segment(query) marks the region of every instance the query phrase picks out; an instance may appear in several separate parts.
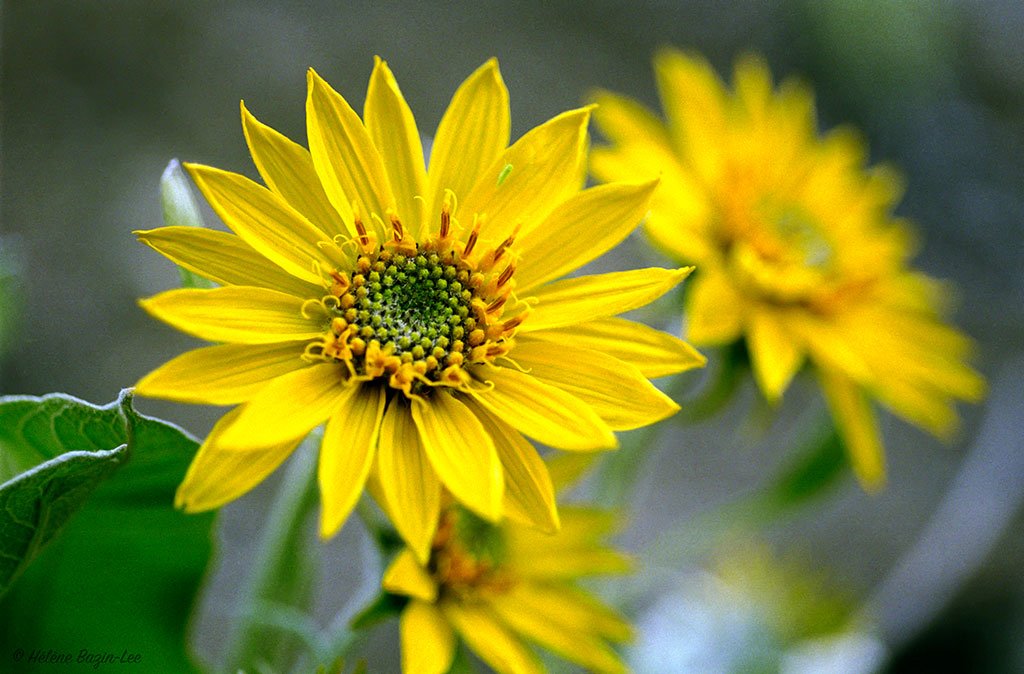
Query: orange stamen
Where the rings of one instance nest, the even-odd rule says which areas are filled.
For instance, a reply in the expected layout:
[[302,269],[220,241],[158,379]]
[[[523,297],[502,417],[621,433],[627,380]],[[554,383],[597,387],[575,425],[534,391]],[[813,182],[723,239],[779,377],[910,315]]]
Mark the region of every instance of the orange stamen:
[[498,278],[496,288],[500,288],[506,284],[511,278],[515,270],[515,263],[510,263]]
[[390,220],[393,231],[393,237],[396,242],[399,242],[405,237],[403,225],[395,214],[390,214]]
[[474,222],[473,229],[470,234],[463,252],[463,255],[467,257],[470,256],[477,242],[482,225],[485,218],[482,216],[474,216]]

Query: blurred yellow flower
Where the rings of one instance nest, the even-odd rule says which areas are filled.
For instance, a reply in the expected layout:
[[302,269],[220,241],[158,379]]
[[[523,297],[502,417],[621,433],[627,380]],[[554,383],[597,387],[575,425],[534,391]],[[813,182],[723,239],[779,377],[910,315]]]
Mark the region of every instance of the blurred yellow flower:
[[233,233],[176,226],[137,233],[139,239],[183,267],[222,285],[214,289],[174,289],[140,302],[151,315],[197,337],[221,344],[184,353],[140,380],[138,394],[200,404],[240,405],[222,418],[205,441],[177,494],[177,504],[192,512],[217,507],[249,490],[280,464],[310,430],[326,421],[319,463],[323,536],[337,531],[353,508],[368,478],[405,541],[425,560],[437,525],[442,485],[479,516],[495,521],[505,514],[550,530],[559,525],[547,470],[523,434],[556,448],[586,450],[615,447],[614,431],[657,422],[679,408],[646,379],[702,365],[704,359],[682,340],[613,316],[647,303],[682,281],[690,269],[649,269],[554,280],[604,253],[627,235],[643,217],[656,182],[609,185],[582,190],[590,108],[566,112],[528,132],[509,148],[509,97],[494,59],[482,66],[459,87],[435,134],[429,167],[425,167],[417,125],[386,63],[376,60],[362,118],[311,69],[306,107],[309,151],[259,122],[242,106],[243,130],[265,187],[235,173],[193,164],[186,167],[207,200]]
[[886,168],[865,168],[864,146],[850,130],[838,129],[818,138],[812,94],[804,86],[789,80],[774,92],[768,67],[757,57],[740,58],[735,68],[733,92],[727,91],[707,62],[695,56],[668,49],[656,56],[655,71],[667,122],[663,122],[636,102],[610,93],[598,93],[595,120],[612,145],[592,150],[592,172],[601,180],[657,175],[662,178],[645,228],[652,240],[670,256],[697,265],[698,272],[687,298],[688,337],[696,344],[724,344],[745,338],[757,384],[769,400],[777,401],[805,360],[812,362],[863,486],[878,487],[885,477],[883,450],[869,398],[876,399],[901,416],[941,437],[950,434],[956,423],[955,400],[977,401],[983,394],[983,379],[964,363],[972,347],[967,338],[941,321],[943,289],[936,281],[907,267],[915,245],[906,225],[890,213],[902,190],[896,177]]
[[410,597],[400,617],[402,669],[405,674],[441,674],[449,669],[455,652],[456,634],[498,674],[526,674],[546,671],[525,641],[537,644],[593,672],[623,672],[627,670],[609,643],[630,641],[633,633],[628,623],[612,609],[578,587],[574,581],[585,576],[627,572],[631,565],[627,558],[601,543],[615,529],[616,518],[608,512],[584,507],[562,505],[562,530],[553,536],[517,525],[492,526],[460,508],[444,508],[428,563],[420,563],[408,548],[397,556],[384,575],[383,586],[389,592]]

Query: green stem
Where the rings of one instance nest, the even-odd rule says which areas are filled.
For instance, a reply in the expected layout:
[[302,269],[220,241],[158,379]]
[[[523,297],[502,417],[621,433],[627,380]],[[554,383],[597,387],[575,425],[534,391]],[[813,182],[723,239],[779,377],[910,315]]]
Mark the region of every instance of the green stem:
[[253,562],[250,573],[238,600],[235,624],[230,636],[222,671],[235,672],[251,668],[259,663],[280,659],[287,655],[278,640],[267,640],[261,628],[264,621],[259,620],[260,610],[269,602],[293,603],[296,595],[303,593],[310,562],[308,545],[302,545],[306,532],[305,524],[317,504],[316,470],[318,454],[319,434],[309,435],[294,453],[273,501],[263,536],[253,553]]

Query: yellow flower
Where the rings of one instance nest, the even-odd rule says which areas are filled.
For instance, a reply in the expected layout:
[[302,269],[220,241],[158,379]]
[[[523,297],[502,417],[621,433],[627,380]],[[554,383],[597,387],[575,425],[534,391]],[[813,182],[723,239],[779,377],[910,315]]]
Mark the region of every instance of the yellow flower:
[[512,524],[494,527],[460,508],[444,508],[428,562],[420,563],[409,549],[401,551],[384,574],[383,587],[389,592],[410,597],[400,617],[402,669],[405,674],[440,674],[449,670],[454,654],[456,634],[499,674],[526,674],[546,671],[525,641],[533,642],[595,672],[623,672],[627,670],[609,644],[630,640],[633,630],[617,613],[578,587],[574,581],[585,576],[626,572],[632,567],[628,559],[600,542],[615,529],[616,519],[611,513],[586,507],[562,505],[562,530],[553,536]]
[[667,49],[656,57],[655,70],[667,124],[631,100],[608,93],[597,94],[596,122],[613,145],[592,152],[592,172],[602,180],[615,180],[627,175],[660,175],[662,180],[645,227],[651,239],[670,256],[696,264],[699,272],[687,298],[688,337],[696,344],[723,344],[745,338],[757,384],[769,400],[777,401],[805,360],[812,363],[847,445],[855,471],[864,486],[877,488],[884,480],[883,450],[869,398],[876,399],[904,418],[942,437],[950,434],[957,420],[953,405],[957,398],[976,402],[983,394],[983,380],[963,362],[972,348],[967,338],[942,322],[940,284],[908,267],[914,243],[906,225],[890,213],[901,192],[897,178],[885,168],[866,169],[863,145],[850,131],[839,129],[818,138],[812,95],[806,88],[790,80],[774,91],[766,64],[753,56],[737,61],[733,92],[727,91],[708,64],[700,58]]
[[319,462],[323,536],[340,528],[370,478],[376,497],[410,545],[425,559],[436,529],[442,484],[464,505],[490,521],[509,515],[548,529],[558,528],[557,512],[545,466],[521,433],[555,448],[589,450],[616,446],[614,431],[657,422],[678,408],[646,379],[701,365],[704,359],[683,341],[614,315],[646,304],[680,282],[690,269],[647,269],[555,280],[608,250],[627,235],[644,214],[655,183],[609,185],[582,190],[590,108],[566,112],[528,132],[509,148],[509,98],[494,59],[481,66],[458,89],[437,130],[427,169],[416,124],[386,63],[376,60],[362,118],[312,70],[308,75],[307,119],[308,151],[259,122],[242,106],[242,123],[252,156],[266,187],[234,173],[194,164],[186,167],[209,203],[233,233],[175,226],[137,233],[142,241],[180,265],[222,285],[214,289],[173,289],[140,303],[154,316],[194,336],[220,344],[184,353],[140,380],[137,393],[197,404],[240,405],[223,417],[204,442],[176,497],[188,512],[215,508],[247,491],[277,467],[311,429],[326,421]]

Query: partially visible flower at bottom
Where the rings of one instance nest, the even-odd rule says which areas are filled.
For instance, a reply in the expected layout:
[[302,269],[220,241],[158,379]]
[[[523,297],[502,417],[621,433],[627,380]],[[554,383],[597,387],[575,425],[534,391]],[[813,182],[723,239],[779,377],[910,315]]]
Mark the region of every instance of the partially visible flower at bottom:
[[509,522],[495,526],[480,519],[454,504],[443,510],[428,564],[420,564],[408,548],[399,554],[384,574],[383,585],[386,591],[411,598],[400,618],[403,674],[441,674],[450,668],[456,649],[456,635],[498,674],[527,674],[546,671],[527,642],[535,643],[591,671],[603,673],[625,672],[626,667],[609,644],[631,641],[633,630],[623,617],[575,584],[577,578],[601,574],[625,573],[631,569],[631,560],[601,542],[616,528],[617,517],[611,512],[580,506],[560,505],[561,531],[551,535]]

